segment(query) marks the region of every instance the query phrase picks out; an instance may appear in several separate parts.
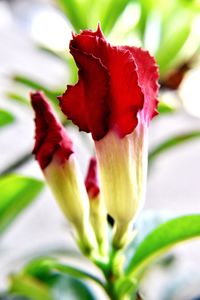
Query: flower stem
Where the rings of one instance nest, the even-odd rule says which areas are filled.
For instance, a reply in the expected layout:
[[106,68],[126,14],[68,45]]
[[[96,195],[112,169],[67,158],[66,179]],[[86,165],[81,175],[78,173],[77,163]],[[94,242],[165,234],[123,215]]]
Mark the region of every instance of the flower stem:
[[95,263],[102,271],[105,277],[106,282],[105,285],[105,290],[110,298],[112,300],[120,300],[120,298],[117,294],[115,286],[115,284],[119,278],[122,274],[122,261],[123,257],[120,251],[112,247],[109,256],[107,263],[103,263],[98,261],[95,261]]

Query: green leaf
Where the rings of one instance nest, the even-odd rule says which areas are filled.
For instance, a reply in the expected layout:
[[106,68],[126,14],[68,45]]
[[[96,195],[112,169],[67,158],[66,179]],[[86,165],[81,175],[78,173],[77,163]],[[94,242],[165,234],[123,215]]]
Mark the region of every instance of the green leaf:
[[58,105],[57,96],[58,96],[63,93],[61,92],[63,91],[53,91],[48,88],[44,85],[38,82],[33,79],[26,77],[22,75],[15,75],[13,78],[14,81],[23,85],[27,87],[35,90],[39,90],[43,91],[46,95],[54,104]]
[[77,300],[95,300],[96,298],[93,293],[92,291],[86,283],[74,277],[64,276],[62,276],[53,287],[53,299],[56,300],[64,299]]
[[131,294],[132,297],[128,298],[127,299],[135,299],[135,292],[133,291],[137,291],[138,287],[138,281],[133,278],[128,277],[124,276],[123,275],[116,283],[115,289],[116,291],[117,296],[118,294],[119,299],[126,299],[124,296],[124,295]]
[[[140,5],[141,13],[138,25],[139,33],[145,47],[146,45],[146,40],[151,43],[149,45],[153,52],[159,67],[161,78],[165,77],[169,70],[178,65],[183,57],[182,52],[187,41],[191,34],[194,17],[198,15],[198,11],[195,7],[193,1],[183,1],[179,0],[175,1],[159,0],[140,0]],[[147,38],[150,36],[155,37],[155,32],[157,32],[154,46],[154,40]],[[187,53],[183,56],[187,55]]]
[[125,268],[127,267],[130,262],[134,253],[138,246],[144,239],[148,234],[161,224],[173,217],[167,213],[159,211],[146,211],[141,214],[136,222],[134,229],[137,233],[135,237],[128,246],[125,251],[126,260],[125,263]]
[[177,110],[175,106],[168,104],[162,101],[160,101],[158,107],[158,111],[160,115],[165,114],[173,113]]
[[27,99],[21,95],[11,92],[7,92],[6,95],[9,99],[14,101],[20,103],[20,104],[29,105],[29,103],[28,99]]
[[103,5],[101,5],[102,14],[101,21],[102,28],[104,33],[107,34],[111,31],[115,24],[118,19],[123,12],[130,1],[131,0],[109,0],[111,1],[106,1],[106,2],[103,7]]
[[11,284],[10,293],[17,295],[24,296],[31,300],[53,300],[55,299],[51,296],[51,292],[50,289],[46,285],[34,278],[26,275],[20,274],[21,275],[13,276],[11,278]]
[[181,1],[172,1],[169,5],[169,10],[167,14],[165,10],[165,6],[162,7],[164,8],[163,13],[162,31],[160,43],[158,50],[155,54],[156,60],[159,65],[159,69],[161,78],[163,78],[168,71],[179,63],[179,56],[182,50],[190,35],[194,18],[197,14],[190,0],[188,3]]
[[103,284],[100,279],[93,275],[87,272],[77,268],[78,267],[71,266],[64,264],[66,265],[56,262],[54,262],[52,266],[54,270],[58,271],[58,272],[72,276],[77,278],[84,279],[92,280],[99,284],[99,285],[103,285]]
[[189,141],[200,137],[200,131],[193,131],[188,133],[175,136],[170,138],[166,140],[162,143],[154,148],[154,149],[150,151],[149,156],[149,162],[152,163],[158,156],[164,152],[173,148],[184,143]]
[[0,128],[9,125],[14,122],[15,119],[13,115],[9,112],[5,110],[1,109],[0,110]]
[[169,221],[161,225],[151,232],[139,245],[126,270],[126,274],[137,278],[145,269],[161,255],[167,252],[167,251],[178,243],[197,237],[200,237],[200,215],[190,215],[188,216],[182,216]]
[[86,29],[87,28],[87,24],[86,17],[88,14],[88,13],[85,8],[86,5],[88,1],[72,0],[57,0],[58,4],[65,14],[72,25],[76,31],[78,31],[82,29]]
[[43,257],[35,260],[28,264],[25,269],[24,272],[30,275],[38,278],[42,280],[43,280],[49,276],[56,272],[57,273],[68,275],[78,278],[82,279],[86,279],[95,281],[95,282],[100,285],[104,285],[103,284],[100,279],[90,273],[87,272],[77,267],[60,263],[59,261],[52,258],[47,258]]
[[[90,300],[94,300],[95,298],[91,290],[86,281],[88,279],[92,278],[86,274],[86,272],[82,271],[70,266],[62,265],[54,259],[46,258],[39,258],[29,263],[21,273],[12,277],[11,278],[11,287],[10,289],[11,293],[20,295],[25,296],[33,300],[53,300],[68,299],[73,300],[77,299]],[[63,266],[65,273],[70,274],[70,276],[63,273]],[[80,278],[84,279],[84,282],[80,280]],[[59,270],[61,265],[61,273]]]
[[10,175],[0,177],[0,192],[1,190],[0,199],[0,234],[4,232],[4,231],[15,219],[19,215],[36,197],[42,189],[44,184],[39,180],[27,177],[12,174]]
[[[179,26],[179,27],[174,24],[173,29],[173,31],[169,29],[168,28],[168,32],[170,32],[170,36],[168,33],[168,35],[166,34],[161,42],[159,49],[155,55],[156,59],[157,62],[159,66],[160,75],[162,78],[171,66],[172,68],[172,64],[175,60],[176,59],[179,52],[182,48],[184,44],[189,36],[191,29],[191,20],[186,20],[183,26]],[[177,15],[176,18],[178,19]]]
[[42,45],[38,45],[38,49],[42,51],[50,56],[51,56],[59,60],[64,63],[68,63],[68,57],[65,52],[65,51],[63,52],[62,50],[62,52],[54,50],[51,50],[53,49],[47,47],[47,46]]
[[83,1],[79,0],[57,0],[60,7],[66,15],[68,19],[74,28],[77,32],[83,29],[95,29],[97,26],[97,22],[100,21],[103,30],[106,35],[111,31],[115,24],[127,5],[131,0],[87,0]]

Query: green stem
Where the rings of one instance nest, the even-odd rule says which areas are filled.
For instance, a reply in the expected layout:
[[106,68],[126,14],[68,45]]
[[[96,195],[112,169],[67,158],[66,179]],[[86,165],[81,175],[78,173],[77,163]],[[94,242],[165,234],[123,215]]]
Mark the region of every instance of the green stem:
[[119,282],[124,279],[125,279],[123,272],[123,267],[124,257],[122,251],[113,247],[111,248],[107,264],[102,262],[103,261],[95,261],[93,260],[96,265],[100,268],[104,275],[106,281],[103,285],[103,287],[110,299],[111,300],[128,300],[132,299],[135,290],[135,298],[133,299],[138,300],[143,299],[140,294],[136,293],[138,288],[137,283],[134,290],[132,286],[135,284],[135,283],[129,279],[130,282],[128,282],[129,286],[128,285],[129,288],[131,283],[131,289],[127,288],[122,292],[119,292]]
[[105,290],[110,298],[112,300],[120,300],[116,292],[115,284],[119,278],[122,274],[122,270],[121,268],[122,264],[121,263],[121,259],[123,258],[120,251],[114,248],[112,248],[110,252],[110,253],[107,264],[101,261],[94,261],[95,264],[100,268],[104,275],[106,282],[105,286]]
[[68,265],[64,265],[54,262],[56,263],[52,263],[52,266],[54,270],[59,270],[57,271],[76,277],[85,279],[83,278],[85,278],[89,279],[95,282],[101,286],[104,287],[104,282],[97,277],[87,272],[73,267]]

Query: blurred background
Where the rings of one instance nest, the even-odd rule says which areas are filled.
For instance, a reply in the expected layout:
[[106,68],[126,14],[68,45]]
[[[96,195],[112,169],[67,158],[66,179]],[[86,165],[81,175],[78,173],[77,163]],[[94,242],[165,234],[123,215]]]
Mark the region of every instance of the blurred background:
[[[69,54],[68,46],[72,31],[77,33],[82,29],[89,28],[95,30],[99,20],[105,35],[110,42],[116,45],[120,44],[141,46],[147,49],[155,56],[160,69],[160,96],[159,115],[152,123],[149,135],[149,170],[146,202],[143,214],[143,224],[154,224],[176,215],[194,213],[200,213],[200,68],[199,60],[200,48],[200,2],[195,0],[58,0],[0,0],[0,174],[0,291],[5,291],[8,285],[8,275],[17,271],[32,257],[48,253],[78,253],[66,221],[57,206],[49,191],[44,185],[41,171],[31,155],[34,133],[33,115],[29,101],[29,92],[38,89],[44,91],[57,110],[58,115],[63,122],[64,116],[58,111],[56,97],[64,91],[67,84],[76,82],[76,68]],[[148,300],[188,300],[200,295],[200,244],[198,240],[176,248],[169,257],[169,263],[158,263],[145,277],[142,289]],[[83,173],[85,174],[89,158],[92,154],[93,144],[87,135],[78,133],[77,129],[68,122],[67,129],[74,141]]]

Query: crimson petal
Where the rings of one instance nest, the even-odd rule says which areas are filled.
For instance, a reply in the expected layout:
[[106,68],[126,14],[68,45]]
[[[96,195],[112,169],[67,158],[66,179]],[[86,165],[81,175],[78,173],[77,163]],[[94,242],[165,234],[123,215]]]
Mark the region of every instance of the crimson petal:
[[111,116],[109,122],[109,128],[113,128],[121,137],[132,132],[137,125],[137,112],[143,108],[143,95],[140,87],[138,83],[138,79],[135,62],[130,52],[122,47],[113,47],[102,38],[90,36],[83,36],[79,35],[72,40],[70,45],[72,45],[81,51],[97,57],[108,70],[110,75],[110,85],[109,104],[111,108]]
[[[79,35],[80,35],[84,36],[86,35],[93,36],[97,37],[104,38],[104,36],[101,30],[100,25],[101,24],[98,24],[97,29],[96,31],[89,30],[85,30],[81,31]],[[74,36],[78,36],[78,35],[74,35]]]
[[156,114],[158,86],[157,82],[158,76],[157,67],[154,60],[147,51],[143,51],[142,49],[133,47],[115,47],[110,45],[105,39],[99,26],[97,31],[93,32],[89,30],[82,31],[79,35],[74,35],[70,43],[70,51],[74,58],[79,69],[79,82],[73,87],[69,86],[66,92],[60,98],[60,105],[63,112],[82,130],[92,133],[94,140],[99,140],[104,137],[109,130],[113,129],[121,138],[130,133],[136,128],[138,121],[138,112],[142,112],[140,114],[147,123]]
[[33,150],[33,154],[35,154],[36,158],[39,163],[41,168],[44,169],[47,167],[52,160],[55,155],[57,159],[61,163],[68,159],[73,152],[72,146],[72,142],[66,133],[64,129],[58,120],[57,120],[51,107],[41,92],[31,93],[31,100],[32,106],[35,112],[35,123],[36,127],[35,134],[35,145]]
[[129,52],[124,50],[119,47],[111,47],[109,53],[109,68],[111,80],[111,100],[112,114],[110,122],[110,128],[112,128],[117,132],[120,137],[122,137],[130,133],[134,130],[138,123],[137,116],[138,111],[142,109],[144,101],[143,95],[140,87],[138,84],[138,80],[135,63]]
[[144,95],[144,100],[143,115],[146,121],[149,123],[152,118],[156,115],[158,114],[157,108],[158,104],[158,88],[159,90],[158,80],[159,76],[158,67],[156,63],[154,58],[149,54],[149,52],[144,50],[140,48],[132,47],[124,47],[124,48],[129,50],[131,53],[135,61],[137,68],[138,81]]
[[66,114],[68,118],[72,120],[74,124],[78,125],[79,129],[87,132],[91,132],[94,139],[97,140],[101,139],[108,131],[108,117],[110,113],[109,101],[108,96],[109,88],[109,84],[110,78],[107,70],[102,64],[100,60],[89,54],[80,51],[72,47],[71,48],[71,52],[74,58],[79,69],[79,79],[78,83],[74,86],[68,86],[67,90],[59,99],[61,108],[64,114]]
[[97,164],[96,157],[95,159],[94,157],[90,159],[90,161],[87,174],[85,181],[85,183],[86,189],[90,198],[91,199],[92,199],[98,196],[99,192],[100,192],[98,179],[97,172]]

